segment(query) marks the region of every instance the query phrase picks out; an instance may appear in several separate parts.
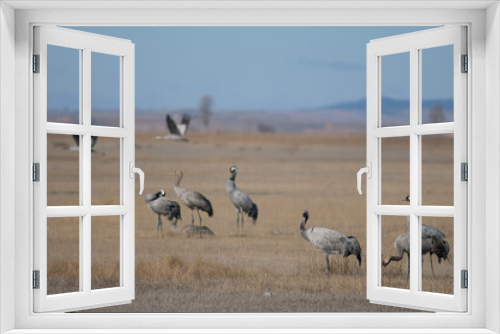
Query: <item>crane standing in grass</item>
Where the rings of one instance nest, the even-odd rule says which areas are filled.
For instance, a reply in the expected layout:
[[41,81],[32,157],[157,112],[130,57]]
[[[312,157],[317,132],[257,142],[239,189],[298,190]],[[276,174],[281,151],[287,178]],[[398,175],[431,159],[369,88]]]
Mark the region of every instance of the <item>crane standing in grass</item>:
[[234,164],[229,170],[231,175],[229,179],[226,184],[226,189],[230,199],[236,209],[237,215],[236,223],[237,227],[237,233],[239,232],[240,226],[240,216],[241,218],[241,232],[243,235],[243,222],[244,224],[243,216],[243,212],[253,219],[253,224],[255,224],[258,217],[258,207],[251,199],[248,195],[236,187],[235,180],[237,173],[237,168]]
[[[447,259],[449,253],[450,247],[447,241],[443,240],[440,236],[431,235],[425,238],[422,238],[422,255],[429,253],[435,253],[438,258],[438,262],[441,263],[441,259]],[[388,266],[390,262],[395,261],[401,261],[403,257],[404,253],[406,253],[408,258],[408,262],[407,281],[408,283],[410,271],[410,233],[406,232],[396,237],[394,244],[394,247],[397,254],[383,260],[382,264],[384,268]],[[432,256],[431,258],[431,272],[433,278],[434,276],[432,262]]]
[[160,230],[163,238],[163,226],[161,218],[162,215],[166,216],[169,221],[176,225],[178,219],[181,219],[181,213],[179,203],[172,201],[165,197],[165,190],[161,189],[156,193],[148,194],[145,197],[145,201],[150,210],[158,215],[157,238]]
[[300,230],[302,237],[313,244],[317,248],[323,252],[326,258],[326,271],[328,275],[330,272],[330,266],[329,255],[334,254],[336,255],[341,254],[345,258],[351,255],[355,255],[360,267],[362,258],[361,255],[361,248],[358,240],[354,237],[350,236],[346,236],[340,232],[328,229],[327,228],[315,227],[309,229],[305,229],[305,226],[309,218],[309,214],[306,209],[303,213],[303,218],[300,226]]
[[[213,209],[210,201],[203,195],[201,193],[183,188],[180,187],[180,182],[183,176],[182,170],[176,170],[174,174],[176,176],[176,180],[174,184],[174,189],[177,196],[191,211],[192,215],[192,220],[193,232],[194,230],[194,210],[198,212],[200,229],[202,225],[202,219],[199,210],[203,211],[207,213],[209,217],[213,217]],[[200,238],[201,236],[201,229],[200,231]]]

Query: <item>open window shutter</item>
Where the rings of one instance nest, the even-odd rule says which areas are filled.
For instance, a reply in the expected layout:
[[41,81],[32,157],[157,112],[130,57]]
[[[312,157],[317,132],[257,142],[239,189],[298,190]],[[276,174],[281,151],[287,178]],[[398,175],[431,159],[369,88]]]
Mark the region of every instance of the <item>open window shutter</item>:
[[[467,125],[466,121],[467,99],[467,73],[470,69],[465,61],[467,52],[465,27],[454,26],[438,28],[371,41],[367,46],[367,162],[371,169],[371,177],[367,179],[367,297],[372,303],[376,303],[423,310],[457,311],[462,312],[467,310],[467,290],[462,285],[462,277],[467,269],[467,182],[462,179],[462,165],[467,162]],[[452,45],[453,81],[454,118],[452,122],[422,123],[422,50]],[[454,202],[453,206],[436,206],[422,205],[422,136],[435,135],[453,136],[453,172]],[[449,216],[453,221],[445,239],[449,242],[453,239],[453,249],[450,254],[453,262],[453,276],[451,293],[431,292],[422,288],[422,268],[423,219],[438,219]],[[410,117],[408,125],[398,126],[382,126],[382,89],[381,85],[383,56],[409,52],[410,94]],[[383,138],[406,137],[409,143],[410,179],[410,205],[382,205],[381,151]],[[407,287],[396,288],[384,283],[384,270],[381,258],[388,256],[387,249],[394,251],[393,238],[388,245],[382,245],[382,217],[396,217],[404,223],[398,227],[402,233],[410,233],[411,255],[409,259],[410,274]],[[427,278],[438,287],[444,279],[437,274],[432,278]],[[402,266],[401,270],[406,277],[406,266]],[[406,219],[410,222],[407,228]],[[434,269],[438,266],[435,260]]]
[[[33,278],[34,312],[67,311],[79,310],[128,303],[134,299],[134,221],[135,187],[133,174],[128,170],[134,166],[134,146],[134,45],[131,41],[61,28],[40,26],[34,28],[33,87],[34,93],[34,163],[38,165],[34,185],[34,265]],[[79,121],[74,124],[47,122],[47,55],[48,45],[71,49],[79,54]],[[77,224],[79,259],[76,291],[65,293],[52,292],[48,295],[47,258],[48,243],[47,234],[48,219],[73,219]],[[74,152],[80,168],[74,174],[79,176],[79,204],[71,206],[47,206],[47,136],[54,135],[80,136],[78,153]],[[93,52],[117,56],[120,64],[120,122],[118,127],[92,125],[91,94],[91,61]],[[119,224],[120,281],[115,288],[92,289],[92,220],[98,217],[115,216]],[[91,205],[92,186],[91,177],[92,142],[94,137],[119,139],[120,166],[113,165],[108,168],[119,168],[120,182],[119,205]]]

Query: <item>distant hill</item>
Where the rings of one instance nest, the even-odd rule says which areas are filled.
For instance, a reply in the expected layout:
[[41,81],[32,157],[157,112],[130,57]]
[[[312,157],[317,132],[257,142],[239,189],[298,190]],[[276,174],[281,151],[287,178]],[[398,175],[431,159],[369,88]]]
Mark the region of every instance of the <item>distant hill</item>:
[[[336,104],[319,107],[314,109],[319,110],[331,110],[335,109],[346,110],[366,110],[366,99],[360,99],[362,100],[343,102]],[[394,111],[408,109],[409,104],[409,100],[404,100],[394,99],[387,97],[382,97],[382,106],[385,111]],[[422,100],[422,107],[425,111],[425,109],[429,109],[438,104],[445,110],[453,110],[453,99],[431,99],[427,100]]]

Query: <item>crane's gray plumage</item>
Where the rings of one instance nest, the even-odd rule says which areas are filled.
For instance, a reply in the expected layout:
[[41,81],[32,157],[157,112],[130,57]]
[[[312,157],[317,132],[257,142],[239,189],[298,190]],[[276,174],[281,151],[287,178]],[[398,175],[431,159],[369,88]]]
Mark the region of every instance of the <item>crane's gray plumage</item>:
[[[428,236],[430,237],[422,238],[422,256],[428,253],[432,254],[436,254],[438,258],[438,262],[441,263],[441,259],[447,259],[449,254],[450,247],[448,242],[438,236]],[[407,280],[408,282],[410,271],[410,233],[407,232],[397,236],[394,242],[394,247],[397,254],[383,260],[382,264],[384,268],[388,265],[393,261],[401,261],[406,252],[408,259],[408,265]],[[432,277],[434,277],[433,270],[432,261],[432,257],[430,257],[431,265],[431,269]]]
[[145,201],[150,210],[157,214],[158,216],[157,237],[161,228],[163,238],[163,226],[161,218],[162,215],[168,217],[166,218],[174,224],[176,224],[178,219],[181,219],[181,214],[180,207],[178,203],[169,199],[165,197],[165,190],[161,189],[156,193],[148,194],[145,197]]
[[201,226],[190,225],[179,227],[177,226],[177,222],[172,222],[171,227],[171,232],[174,233],[178,234],[182,233],[189,237],[194,236],[194,234],[201,234],[209,236],[215,236],[214,232],[210,230],[207,226]]
[[319,227],[314,227],[309,229],[305,229],[305,226],[309,218],[309,214],[307,210],[303,212],[303,218],[300,226],[300,230],[302,237],[313,244],[317,248],[323,252],[326,258],[327,273],[330,273],[330,266],[329,255],[333,254],[336,255],[341,254],[344,258],[350,255],[355,255],[358,261],[359,265],[361,265],[361,248],[358,240],[354,237],[350,236],[348,237],[337,231]]
[[[422,236],[422,240],[434,237],[440,240],[440,241],[444,241],[448,247],[449,249],[449,245],[446,241],[442,240],[446,237],[444,233],[437,229],[431,226],[426,225],[422,223],[421,226]],[[433,271],[432,255],[436,253],[430,249],[429,253],[431,269],[432,276],[434,276]],[[410,229],[410,218],[411,217],[407,216],[407,224],[409,231]],[[402,200],[405,201],[410,202],[410,195],[408,195]],[[439,263],[441,263],[441,259],[438,255],[438,259]]]
[[238,188],[235,183],[235,179],[237,174],[237,168],[234,164],[229,170],[231,175],[229,179],[226,183],[226,190],[228,194],[231,201],[236,208],[237,216],[236,222],[237,226],[237,230],[239,231],[240,221],[240,215],[241,217],[241,228],[243,232],[243,213],[245,213],[252,218],[254,225],[258,217],[258,206],[253,202],[249,196]]
[[[174,184],[174,189],[177,196],[191,211],[192,215],[192,224],[194,227],[194,210],[196,210],[198,214],[199,218],[199,224],[201,228],[202,220],[199,210],[203,211],[207,213],[209,217],[213,217],[213,209],[210,201],[203,195],[201,193],[183,188],[180,187],[180,182],[183,176],[182,170],[176,170],[174,175],[176,176],[176,180]],[[200,235],[201,238],[201,232]]]

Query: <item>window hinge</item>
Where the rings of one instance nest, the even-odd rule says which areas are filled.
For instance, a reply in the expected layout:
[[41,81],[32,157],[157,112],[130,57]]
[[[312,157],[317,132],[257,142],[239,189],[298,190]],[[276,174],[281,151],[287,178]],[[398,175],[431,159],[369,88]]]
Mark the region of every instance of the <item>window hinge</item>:
[[40,271],[38,270],[34,270],[32,276],[33,283],[32,284],[33,289],[40,289]]
[[468,164],[466,163],[461,163],[461,181],[468,181]]
[[35,182],[39,182],[40,180],[40,163],[34,163],[33,166],[33,181]]
[[467,289],[468,287],[468,271],[466,270],[461,270],[461,288],[463,289]]
[[40,73],[40,55],[36,54],[34,54],[33,57],[33,73]]
[[468,56],[464,54],[462,54],[461,57],[461,73],[468,73]]

